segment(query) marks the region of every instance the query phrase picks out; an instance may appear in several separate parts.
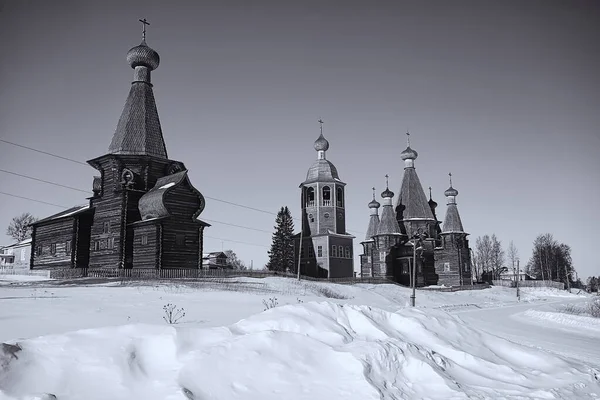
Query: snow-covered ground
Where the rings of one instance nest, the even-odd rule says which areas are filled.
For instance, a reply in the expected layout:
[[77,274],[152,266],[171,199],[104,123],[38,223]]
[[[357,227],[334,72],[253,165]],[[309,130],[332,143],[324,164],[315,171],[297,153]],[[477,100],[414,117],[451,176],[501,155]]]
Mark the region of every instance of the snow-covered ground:
[[[546,289],[522,288],[521,302],[517,302],[514,289],[499,288],[451,293],[417,290],[417,308],[408,307],[410,290],[393,285],[338,285],[279,278],[222,280],[216,283],[123,285],[118,282],[82,286],[52,282],[8,281],[0,276],[0,341],[18,346],[5,346],[0,353],[0,400],[54,398],[43,393],[53,393],[58,400],[94,399],[253,399],[484,399],[600,398],[600,320],[584,316],[560,313],[566,304],[580,305],[590,300],[588,295]],[[185,316],[175,326],[165,323],[163,306],[169,304],[185,311]]]

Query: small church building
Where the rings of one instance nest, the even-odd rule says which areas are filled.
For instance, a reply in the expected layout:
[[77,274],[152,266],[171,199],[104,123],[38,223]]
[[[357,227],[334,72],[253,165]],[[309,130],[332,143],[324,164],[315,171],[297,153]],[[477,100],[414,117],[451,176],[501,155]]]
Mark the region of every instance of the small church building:
[[431,198],[431,187],[428,200],[416,171],[415,164],[418,153],[409,146],[399,155],[404,163],[404,173],[395,208],[393,204],[394,193],[387,188],[381,194],[381,204],[375,199],[375,188],[373,188],[373,199],[368,205],[371,214],[365,239],[362,243],[363,253],[360,257],[362,277],[386,277],[407,286],[411,284],[414,266],[414,271],[416,286],[442,285],[449,286],[471,285],[471,256],[467,234],[464,230],[457,206],[456,199],[458,192],[452,185],[450,173],[450,186],[445,192],[447,203],[445,218],[442,225],[436,214],[437,203]]
[[74,207],[35,222],[33,226],[30,269],[62,267],[94,268],[98,267],[121,268],[180,268],[197,269],[202,267],[203,241],[203,229],[210,225],[197,218],[205,208],[205,198],[191,183],[186,168],[182,162],[168,158],[151,82],[151,72],[159,66],[160,58],[157,52],[146,44],[145,33],[146,20],[139,20],[144,24],[143,39],[140,45],[131,48],[127,54],[127,61],[134,72],[130,90],[107,153],[87,162],[100,174],[93,177],[92,194],[85,205]]
[[314,148],[317,153],[317,158],[308,170],[305,180],[300,184],[301,192],[301,232],[294,236],[295,250],[295,260],[300,261],[300,273],[306,276],[318,278],[342,278],[354,276],[353,249],[353,242],[354,236],[346,232],[345,205],[345,183],[341,180],[334,164],[326,158],[326,153],[329,148],[329,143],[323,135],[323,121],[319,120],[321,127],[321,134],[314,143]]

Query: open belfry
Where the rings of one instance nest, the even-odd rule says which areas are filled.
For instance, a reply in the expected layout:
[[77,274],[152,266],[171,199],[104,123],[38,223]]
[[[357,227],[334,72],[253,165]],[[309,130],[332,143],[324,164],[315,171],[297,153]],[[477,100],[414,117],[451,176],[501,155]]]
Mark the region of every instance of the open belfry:
[[151,82],[151,73],[158,68],[160,61],[158,53],[146,44],[146,26],[150,24],[143,18],[143,35],[141,44],[130,49],[127,55],[127,61],[134,72],[130,90],[107,153],[87,162],[100,173],[93,180],[93,194],[86,205],[72,208],[38,221],[33,226],[31,268],[67,267],[172,268],[201,268],[203,245],[203,229],[210,225],[198,219],[205,206],[205,198],[190,182],[187,169],[183,163],[168,158]]
[[394,193],[389,190],[386,177],[386,188],[381,194],[381,204],[376,199],[375,187],[373,190],[373,199],[368,204],[370,216],[366,237],[362,243],[363,253],[360,257],[362,277],[386,277],[405,285],[410,285],[413,264],[416,268],[416,286],[438,285],[455,286],[471,284],[471,259],[469,243],[461,221],[456,202],[458,191],[453,187],[450,173],[450,186],[445,192],[447,207],[444,221],[441,227],[436,214],[437,203],[432,199],[430,187],[428,200],[416,171],[415,164],[418,153],[410,147],[410,142],[408,138],[407,148],[399,155],[404,163],[404,173],[395,208],[393,204]]

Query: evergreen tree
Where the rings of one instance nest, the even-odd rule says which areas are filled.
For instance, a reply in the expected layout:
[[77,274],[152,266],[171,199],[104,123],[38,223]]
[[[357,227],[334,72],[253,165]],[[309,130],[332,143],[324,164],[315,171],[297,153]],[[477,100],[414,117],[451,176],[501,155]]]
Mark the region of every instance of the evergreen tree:
[[269,261],[266,266],[268,270],[284,272],[288,270],[293,271],[295,263],[293,234],[294,228],[293,220],[290,212],[287,206],[281,208],[277,215],[276,220],[275,232],[273,232],[271,250],[268,252],[269,256]]

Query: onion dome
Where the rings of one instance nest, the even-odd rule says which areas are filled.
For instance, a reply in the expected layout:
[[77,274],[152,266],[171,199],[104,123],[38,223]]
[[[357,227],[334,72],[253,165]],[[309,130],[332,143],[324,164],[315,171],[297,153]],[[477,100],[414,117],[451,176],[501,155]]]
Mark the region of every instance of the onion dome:
[[394,193],[387,188],[386,189],[386,190],[382,192],[381,197],[384,198],[392,198],[394,197]]
[[400,156],[402,160],[412,159],[413,160],[417,158],[418,157],[418,153],[414,150],[409,147],[407,147],[401,154]]
[[144,66],[151,70],[155,70],[158,66],[160,62],[160,58],[157,52],[151,48],[147,46],[144,39],[141,44],[130,49],[127,54],[127,60],[131,67],[134,68],[138,66]]
[[458,191],[456,189],[451,186],[444,192],[445,196],[456,196],[458,195]]
[[430,198],[429,202],[428,200],[429,207],[433,209],[437,207],[438,205],[438,203],[434,201],[434,200]]
[[329,147],[329,143],[324,137],[322,133],[321,133],[319,137],[314,143],[314,147],[316,151],[327,151]]
[[431,209],[435,209],[437,207],[438,203],[433,200],[432,197],[432,189],[430,186],[429,189],[430,198],[428,202],[429,205]]
[[371,208],[379,208],[381,204],[374,199],[372,201],[368,203],[368,207]]

